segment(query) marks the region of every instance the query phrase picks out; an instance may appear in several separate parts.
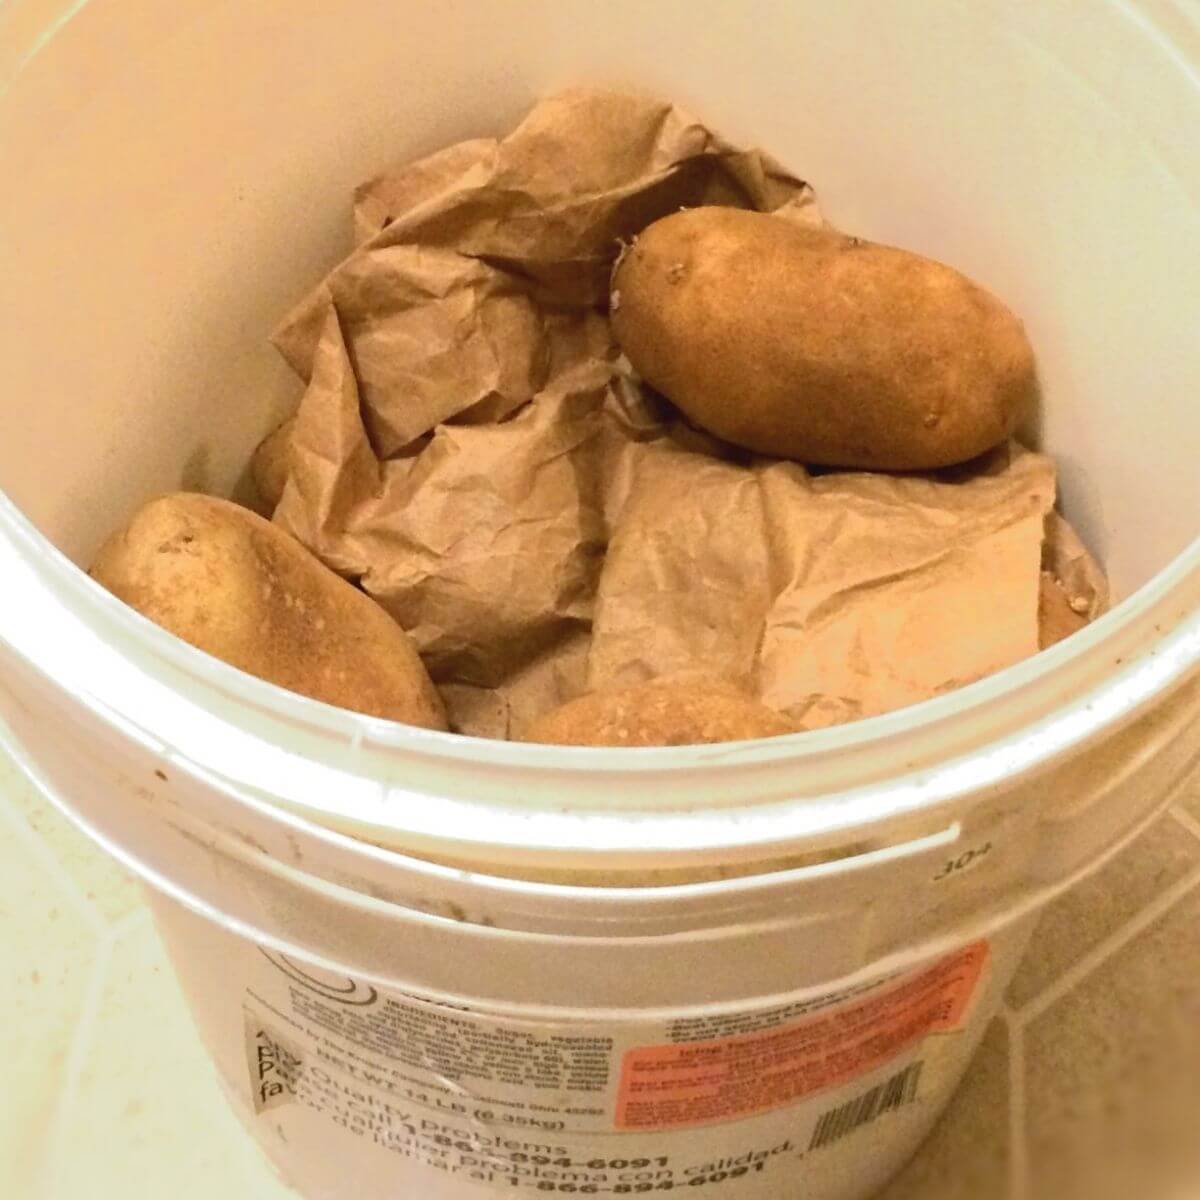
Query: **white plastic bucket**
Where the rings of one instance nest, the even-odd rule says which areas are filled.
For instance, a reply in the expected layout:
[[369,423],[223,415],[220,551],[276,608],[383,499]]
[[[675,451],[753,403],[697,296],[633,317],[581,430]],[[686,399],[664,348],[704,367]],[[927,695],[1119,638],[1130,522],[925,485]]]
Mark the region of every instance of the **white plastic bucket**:
[[[85,7],[33,2],[0,17],[0,562],[0,735],[58,804],[149,883],[159,923],[232,1100],[291,1183],[320,1200],[457,1200],[536,1193],[621,1195],[693,1190],[725,1200],[864,1197],[910,1155],[951,1094],[1024,949],[1039,907],[1115,851],[1167,803],[1200,754],[1200,563],[1195,398],[1200,392],[1200,179],[1197,26],[1173,3],[780,4],[432,4],[111,0]],[[1109,568],[1121,605],[1062,646],[958,693],[881,719],[769,743],[638,752],[584,751],[469,741],[393,726],[302,700],[205,658],[124,609],[73,567],[146,494],[182,484],[231,491],[257,438],[285,411],[292,386],[264,340],[271,324],[340,253],[350,187],[388,161],[513,124],[537,94],[577,81],[647,86],[695,108],[731,138],[762,143],[812,181],[836,223],[952,261],[995,288],[1026,318],[1041,357],[1045,444],[1060,457],[1065,508]]]

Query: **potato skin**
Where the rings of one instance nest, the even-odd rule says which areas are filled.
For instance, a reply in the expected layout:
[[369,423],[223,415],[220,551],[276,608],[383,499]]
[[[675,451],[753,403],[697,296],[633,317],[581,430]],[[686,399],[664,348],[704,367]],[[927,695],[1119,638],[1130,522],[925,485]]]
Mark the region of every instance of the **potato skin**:
[[635,370],[704,430],[757,453],[825,466],[889,470],[930,469],[967,461],[1006,439],[1029,410],[1035,393],[1034,359],[1021,323],[997,299],[951,268],[908,252],[738,208],[705,207],[678,212],[647,227],[614,270],[611,321],[617,338]]
[[638,747],[687,745],[772,737],[796,731],[786,719],[728,682],[706,678],[658,680],[630,687],[601,690],[570,701],[533,722],[520,740],[528,742],[583,746]]
[[1049,648],[1087,626],[1089,619],[1086,613],[1077,611],[1072,605],[1069,593],[1062,583],[1050,572],[1042,570],[1040,582],[1038,611],[1039,625],[1039,649]]
[[269,512],[273,512],[281,500],[290,470],[291,437],[296,424],[296,418],[292,416],[259,443],[251,459],[251,469],[257,492]]
[[447,729],[443,703],[408,635],[379,605],[327,568],[283,530],[237,504],[198,494],[176,493],[150,501],[100,549],[89,573],[113,594],[176,636],[240,669],[308,697],[370,715],[434,729]]

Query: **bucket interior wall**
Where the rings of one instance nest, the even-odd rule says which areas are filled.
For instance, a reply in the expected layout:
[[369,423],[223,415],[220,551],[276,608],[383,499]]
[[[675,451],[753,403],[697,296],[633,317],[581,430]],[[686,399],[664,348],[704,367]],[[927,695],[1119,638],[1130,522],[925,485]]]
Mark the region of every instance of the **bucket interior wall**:
[[1059,457],[1064,507],[1110,570],[1118,596],[1142,584],[1194,538],[1200,479],[1193,463],[1200,378],[1200,161],[1191,142],[1200,119],[1196,74],[1167,36],[1170,4],[1093,4],[1082,22],[1077,4],[1012,5],[975,0],[912,9],[883,0],[818,3],[523,3],[264,0],[254,4],[109,0],[70,10],[52,0],[18,7],[0,61],[0,485],[65,552],[83,563],[106,532],[148,494],[180,486],[235,493],[254,443],[294,405],[299,389],[266,341],[273,325],[348,247],[350,189],[385,165],[466,137],[506,132],[540,93],[580,81],[650,89],[691,107],[731,139],[763,145],[816,185],[828,217],[848,231],[912,248],[955,264],[999,293],[1025,318],[1038,351],[1045,398],[1037,438]]

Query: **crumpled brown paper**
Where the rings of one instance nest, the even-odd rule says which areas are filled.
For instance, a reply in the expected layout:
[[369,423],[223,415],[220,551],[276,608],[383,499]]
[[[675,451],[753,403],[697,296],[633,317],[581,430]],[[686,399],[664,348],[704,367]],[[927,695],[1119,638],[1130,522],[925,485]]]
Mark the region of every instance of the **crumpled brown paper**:
[[[576,89],[541,103],[509,138],[466,142],[375,179],[355,194],[356,250],[283,322],[276,344],[307,385],[292,434],[287,482],[274,517],[339,572],[356,579],[412,633],[462,732],[510,737],[539,713],[587,690],[694,668],[740,680],[808,728],[877,713],[944,692],[1034,653],[1044,527],[1055,500],[1051,461],[1013,445],[970,467],[927,476],[808,472],[796,464],[753,459],[686,426],[663,400],[641,389],[619,357],[606,321],[609,273],[623,241],[680,205],[733,204],[811,223],[820,220],[811,189],[761,153],[732,148],[685,113],[659,101]],[[1074,543],[1060,554],[1063,571],[1081,568]]]

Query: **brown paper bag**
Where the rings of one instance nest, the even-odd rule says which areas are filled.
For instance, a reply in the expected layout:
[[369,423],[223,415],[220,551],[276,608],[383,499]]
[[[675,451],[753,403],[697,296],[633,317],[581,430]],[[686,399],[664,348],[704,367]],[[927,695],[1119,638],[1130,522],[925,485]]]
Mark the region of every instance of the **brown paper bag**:
[[[461,732],[509,737],[542,712],[588,689],[694,668],[735,678],[807,727],[865,716],[945,692],[1037,650],[1037,598],[1044,525],[1055,500],[1051,461],[1015,446],[967,468],[927,477],[808,472],[798,465],[750,458],[687,427],[663,400],[641,389],[617,354],[606,320],[609,274],[623,243],[652,221],[684,205],[733,204],[812,223],[820,220],[811,189],[760,152],[736,150],[682,111],[658,101],[578,89],[544,101],[507,139],[467,141],[360,187],[355,204],[356,250],[283,322],[276,344],[307,385],[292,435],[287,483],[274,517],[336,570],[359,582],[413,634]],[[1063,571],[1079,571],[1082,562],[1074,546],[1061,550]]]

